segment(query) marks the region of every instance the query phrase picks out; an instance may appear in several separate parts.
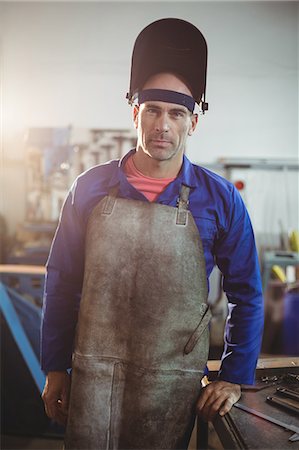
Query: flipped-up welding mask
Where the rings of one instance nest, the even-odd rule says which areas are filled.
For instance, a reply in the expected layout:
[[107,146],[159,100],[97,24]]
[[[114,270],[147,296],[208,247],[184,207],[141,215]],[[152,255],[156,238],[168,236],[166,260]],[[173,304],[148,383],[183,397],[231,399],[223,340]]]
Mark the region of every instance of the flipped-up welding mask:
[[[133,104],[136,100],[141,103],[148,100],[158,100],[185,105],[192,113],[196,102],[199,105],[203,114],[208,108],[208,104],[205,100],[206,90],[207,58],[207,46],[205,38],[202,34],[195,26],[188,22],[180,19],[172,18],[166,18],[154,22],[145,27],[138,36],[133,49],[132,58],[130,84],[129,91],[127,94],[128,103]],[[172,91],[159,89],[141,90],[149,77],[162,72],[168,72],[173,73],[182,78],[192,93],[192,97]]]

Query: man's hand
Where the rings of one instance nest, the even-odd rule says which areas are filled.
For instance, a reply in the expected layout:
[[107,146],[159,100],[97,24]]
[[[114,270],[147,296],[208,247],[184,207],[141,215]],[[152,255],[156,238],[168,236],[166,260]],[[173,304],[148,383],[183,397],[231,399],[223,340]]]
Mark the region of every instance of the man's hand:
[[205,422],[212,421],[215,417],[218,412],[221,416],[225,415],[231,408],[233,404],[237,402],[241,396],[241,389],[240,385],[220,380],[209,383],[206,387],[203,388],[197,403],[197,410],[198,414]]
[[54,372],[49,372],[46,378],[46,383],[42,394],[42,398],[44,402],[46,414],[50,418],[62,425],[66,425],[68,411],[70,388],[70,375],[66,372],[52,371]]

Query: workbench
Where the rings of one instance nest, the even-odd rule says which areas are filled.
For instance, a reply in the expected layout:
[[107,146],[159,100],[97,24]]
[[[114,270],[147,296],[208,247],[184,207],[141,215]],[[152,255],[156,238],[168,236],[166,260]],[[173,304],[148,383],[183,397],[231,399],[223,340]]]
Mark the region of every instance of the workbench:
[[[247,386],[242,386],[242,394],[238,403],[273,418],[299,428],[299,412],[292,412],[281,406],[270,403],[265,399],[274,396],[280,399],[286,399],[275,390],[279,387],[284,387],[296,392],[299,394],[299,358],[282,357],[273,359],[260,359],[258,365],[256,373],[256,385],[254,388]],[[261,450],[270,449],[277,449],[282,450],[286,449],[295,450],[299,450],[299,440],[293,442],[288,439],[295,433],[238,408],[234,406],[231,411],[223,417],[217,416],[213,423],[215,429],[222,444],[225,449],[257,449]],[[298,374],[298,380],[293,376]],[[293,377],[287,376],[291,373]],[[288,399],[291,404],[293,402]]]

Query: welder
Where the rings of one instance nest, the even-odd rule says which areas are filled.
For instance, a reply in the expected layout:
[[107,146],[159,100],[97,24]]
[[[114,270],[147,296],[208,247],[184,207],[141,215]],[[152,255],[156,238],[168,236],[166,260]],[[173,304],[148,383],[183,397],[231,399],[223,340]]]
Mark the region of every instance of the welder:
[[[65,449],[187,449],[196,414],[206,421],[212,420],[216,414],[224,415],[241,396],[241,383],[252,384],[261,343],[263,320],[263,304],[258,259],[250,218],[240,195],[232,184],[220,176],[189,161],[185,154],[187,138],[195,132],[199,117],[197,111],[206,113],[207,44],[201,32],[191,23],[179,19],[167,18],[150,23],[138,36],[133,49],[130,84],[127,98],[133,109],[133,119],[137,134],[137,146],[119,160],[114,160],[91,168],[76,179],[65,201],[47,264],[42,331],[42,368],[48,374],[43,396],[47,415],[58,422],[66,424]],[[223,288],[228,298],[228,315],[225,330],[223,357],[217,380],[202,389],[201,380],[205,374],[209,348],[209,323],[211,315],[208,303],[208,278],[216,263],[223,275]]]

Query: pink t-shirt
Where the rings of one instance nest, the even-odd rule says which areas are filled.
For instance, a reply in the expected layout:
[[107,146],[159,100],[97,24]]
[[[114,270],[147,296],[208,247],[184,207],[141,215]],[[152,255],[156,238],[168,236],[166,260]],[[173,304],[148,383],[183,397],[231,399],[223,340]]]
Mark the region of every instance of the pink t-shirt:
[[151,202],[153,202],[167,186],[170,183],[175,179],[175,177],[169,178],[154,178],[143,175],[140,171],[138,171],[133,161],[133,157],[131,156],[127,160],[124,168],[128,181],[139,191]]

